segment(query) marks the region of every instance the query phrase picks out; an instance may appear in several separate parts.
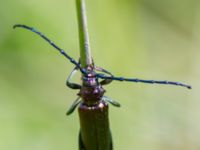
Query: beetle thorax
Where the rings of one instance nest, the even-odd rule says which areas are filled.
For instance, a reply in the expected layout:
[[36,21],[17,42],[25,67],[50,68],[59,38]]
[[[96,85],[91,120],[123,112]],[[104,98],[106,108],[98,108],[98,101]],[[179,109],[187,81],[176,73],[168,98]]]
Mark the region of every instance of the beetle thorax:
[[88,105],[94,105],[98,103],[102,98],[104,93],[105,93],[105,90],[103,88],[99,83],[95,75],[95,72],[90,72],[92,73],[87,74],[87,76],[83,76],[82,78],[83,82],[82,87],[78,94],[81,98],[82,96],[83,101]]

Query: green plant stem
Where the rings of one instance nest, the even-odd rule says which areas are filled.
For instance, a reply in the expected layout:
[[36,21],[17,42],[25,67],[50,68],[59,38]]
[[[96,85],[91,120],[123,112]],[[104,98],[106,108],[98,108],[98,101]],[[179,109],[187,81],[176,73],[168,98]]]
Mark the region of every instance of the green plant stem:
[[86,67],[90,65],[92,65],[92,59],[90,50],[89,37],[87,26],[86,7],[85,9],[85,0],[76,0],[77,12],[78,19],[79,33],[80,52],[80,56],[81,66],[85,68]]

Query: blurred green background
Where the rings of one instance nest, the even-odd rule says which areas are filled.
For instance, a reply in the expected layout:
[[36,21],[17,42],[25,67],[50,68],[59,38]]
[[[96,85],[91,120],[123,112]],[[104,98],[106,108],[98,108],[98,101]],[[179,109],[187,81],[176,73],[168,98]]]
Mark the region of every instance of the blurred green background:
[[[110,123],[113,136],[115,150],[200,150],[199,140],[200,134],[200,103],[199,99],[200,79],[200,53],[199,49],[200,29],[200,4],[198,0],[170,0],[166,1],[154,0],[86,0],[89,31],[93,58],[98,66],[102,66],[118,76],[135,77],[149,79],[181,81],[192,85],[194,89],[190,90],[179,87],[164,85],[149,85],[137,83],[128,83],[114,82],[106,87],[107,95],[118,101],[123,105],[120,109],[110,106]],[[75,5],[75,0],[61,0],[57,1],[39,0],[9,0],[5,1],[0,0],[0,125],[0,150],[78,150],[77,140],[79,128],[78,116],[77,112],[67,118],[65,114],[75,97],[77,92],[65,87],[65,80],[72,69],[73,65],[39,37],[27,31],[19,29],[13,31],[12,26],[17,23],[21,23],[32,26],[43,32],[58,45],[64,49],[68,54],[77,59],[79,58],[78,32]],[[79,82],[80,75],[74,79]]]

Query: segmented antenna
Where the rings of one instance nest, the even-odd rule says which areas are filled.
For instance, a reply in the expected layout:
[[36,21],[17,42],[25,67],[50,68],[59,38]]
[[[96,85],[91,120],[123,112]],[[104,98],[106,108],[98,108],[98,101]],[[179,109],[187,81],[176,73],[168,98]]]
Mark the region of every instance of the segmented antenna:
[[119,81],[135,82],[138,82],[150,84],[166,84],[180,86],[185,87],[189,89],[193,88],[189,85],[178,82],[168,81],[164,81],[150,80],[146,80],[134,78],[129,78],[119,77],[111,76],[107,76],[103,74],[97,74],[97,77],[103,79],[109,79]]
[[[162,81],[152,80],[148,80],[133,78],[116,77],[114,76],[107,76],[104,74],[96,74],[96,77],[99,78],[104,79],[108,79],[118,81],[136,82],[138,82],[150,84],[166,84],[180,86],[185,87],[189,89],[193,88],[189,85],[178,82],[168,81]],[[71,57],[62,49],[60,48],[55,44],[48,38],[42,33],[31,27],[25,25],[19,24],[17,24],[13,26],[14,29],[17,28],[17,27],[26,29],[31,31],[35,33],[41,37],[46,41],[52,46],[56,49],[63,55],[72,63],[80,69],[81,73],[82,73],[87,76],[87,71],[83,68],[81,67],[79,62],[76,61]]]
[[14,29],[20,27],[18,28],[23,28],[31,31],[35,33],[41,37],[46,41],[52,46],[56,49],[63,55],[72,63],[80,69],[80,70],[83,74],[87,74],[85,69],[83,68],[81,68],[80,63],[77,62],[71,57],[62,49],[60,48],[53,42],[42,33],[38,31],[32,27],[26,26],[28,25],[17,24],[13,26]]

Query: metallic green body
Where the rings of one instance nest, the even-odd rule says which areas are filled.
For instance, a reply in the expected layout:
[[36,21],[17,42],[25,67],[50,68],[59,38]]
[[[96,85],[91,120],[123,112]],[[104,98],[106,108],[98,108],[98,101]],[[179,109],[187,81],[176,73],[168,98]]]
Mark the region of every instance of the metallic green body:
[[88,106],[84,104],[84,102],[80,104],[79,109],[78,107],[80,122],[80,126],[79,145],[79,150],[112,150],[112,140],[109,126],[108,109],[108,105],[106,102],[102,101],[99,102],[99,103],[93,106]]

